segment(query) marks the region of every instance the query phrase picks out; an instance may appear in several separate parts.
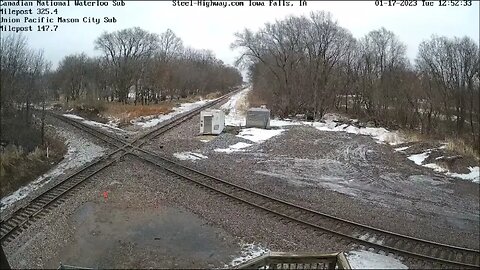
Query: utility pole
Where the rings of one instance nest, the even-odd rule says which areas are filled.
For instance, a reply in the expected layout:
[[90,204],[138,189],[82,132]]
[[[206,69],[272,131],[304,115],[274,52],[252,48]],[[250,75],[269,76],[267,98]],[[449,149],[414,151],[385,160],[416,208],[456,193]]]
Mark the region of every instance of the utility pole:
[[42,103],[42,109],[41,126],[41,142],[44,147],[45,145],[45,133],[44,129],[45,125],[45,91],[43,91],[42,96],[43,98]]

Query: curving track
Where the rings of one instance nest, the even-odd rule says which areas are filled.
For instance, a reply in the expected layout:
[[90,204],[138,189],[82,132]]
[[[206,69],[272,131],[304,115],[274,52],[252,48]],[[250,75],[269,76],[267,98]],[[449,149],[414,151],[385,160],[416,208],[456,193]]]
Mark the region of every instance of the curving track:
[[[302,207],[220,179],[180,164],[158,154],[140,148],[146,141],[163,133],[196,114],[201,108],[190,114],[173,119],[155,130],[140,137],[131,142],[126,142],[102,131],[86,126],[68,118],[56,116],[97,137],[118,148],[107,156],[102,164],[109,164],[102,167],[92,167],[90,172],[79,175],[78,179],[84,178],[86,179],[111,164],[119,157],[117,153],[122,152],[121,156],[129,154],[161,168],[178,177],[189,181],[197,185],[267,212],[272,213],[281,218],[293,221],[344,238],[347,242],[387,252],[439,263],[445,267],[480,268],[480,252],[476,250],[434,242],[383,230],[332,216],[324,213]],[[20,211],[20,215],[13,216],[17,221],[19,216],[35,216],[42,208],[44,200],[35,198],[29,205],[37,207],[36,213],[33,208]],[[59,187],[56,192],[51,194],[65,194],[64,188]],[[21,232],[22,225],[17,225],[17,232]],[[75,187],[74,180],[70,185]]]

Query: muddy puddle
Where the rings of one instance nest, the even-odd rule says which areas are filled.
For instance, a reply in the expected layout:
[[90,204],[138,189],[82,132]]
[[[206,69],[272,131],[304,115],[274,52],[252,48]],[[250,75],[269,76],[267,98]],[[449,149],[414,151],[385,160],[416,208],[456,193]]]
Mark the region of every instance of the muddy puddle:
[[96,203],[88,202],[78,209],[71,218],[70,222],[74,232],[72,241],[67,243],[57,259],[51,262],[47,267],[57,267],[61,263],[70,265],[94,268],[204,268],[221,267],[226,264],[241,251],[234,239],[222,230],[211,226],[195,215],[177,208],[158,206],[152,209],[141,209],[117,207],[108,203]]

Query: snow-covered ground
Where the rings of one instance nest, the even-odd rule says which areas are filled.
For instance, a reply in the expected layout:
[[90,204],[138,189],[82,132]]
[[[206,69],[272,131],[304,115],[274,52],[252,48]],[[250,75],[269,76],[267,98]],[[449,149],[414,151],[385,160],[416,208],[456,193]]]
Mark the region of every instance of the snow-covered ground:
[[[283,127],[295,125],[305,125],[312,126],[323,131],[340,132],[344,132],[363,135],[367,135],[373,137],[378,143],[387,143],[394,145],[405,142],[405,140],[399,133],[395,132],[389,131],[384,128],[357,127],[349,124],[338,124],[338,122],[342,117],[337,114],[327,114],[322,118],[323,122],[299,122],[286,119],[282,120],[277,119],[273,119],[269,122],[271,127]],[[221,107],[226,113],[225,125],[234,126],[245,126],[245,109],[248,108],[247,100],[247,96],[251,88],[247,88],[233,96]],[[278,129],[268,130],[253,128],[248,129],[243,129],[238,136],[252,141],[258,143],[264,142],[272,137],[280,135],[285,129]],[[356,122],[354,119],[352,122]]]
[[[306,125],[310,125],[318,129],[318,130],[334,132],[344,132],[354,134],[365,135],[369,136],[373,138],[379,143],[387,143],[391,145],[395,145],[400,144],[406,142],[406,139],[399,133],[395,131],[390,131],[384,128],[358,127],[353,125],[345,124],[339,124],[338,122],[342,117],[336,114],[330,113],[332,114],[327,114],[321,119],[325,122],[302,122]],[[350,119],[354,123],[358,121],[354,119]]]
[[[348,119],[338,114],[333,113],[329,113],[324,115],[321,122],[308,122],[304,121],[300,122],[287,119],[282,120],[276,119],[271,119],[270,126],[276,128],[268,130],[256,128],[250,128],[242,129],[237,136],[251,141],[255,143],[261,143],[271,138],[279,135],[286,130],[281,127],[296,125],[304,125],[311,126],[321,131],[334,132],[344,132],[352,134],[365,135],[372,137],[378,143],[396,145],[407,142],[407,139],[400,133],[396,131],[390,131],[384,128],[364,127],[358,127],[355,125],[343,123],[345,122],[358,123],[357,119]],[[245,126],[245,111],[248,107],[247,100],[247,96],[251,88],[248,88],[231,97],[230,100],[221,107],[226,113],[226,117],[225,124],[233,126]],[[433,169],[438,172],[444,173],[449,176],[479,182],[479,167],[469,167],[470,173],[464,174],[452,173],[434,163],[423,164],[423,162],[429,155],[432,149],[428,149],[423,153],[409,156],[408,159],[413,161],[415,164]],[[238,145],[233,145],[225,149],[217,149],[214,151],[228,153],[240,151],[249,146],[243,146],[239,148]],[[409,148],[409,146],[396,148],[395,151],[403,151]]]
[[[248,94],[251,89],[250,87],[232,96],[226,103],[221,106],[221,108],[225,113],[225,126],[246,126],[246,109],[248,109],[248,102],[247,100]],[[237,136],[246,139],[255,143],[261,143],[273,137],[281,134],[286,129],[276,129],[268,130],[257,128],[249,128],[245,129],[242,129]],[[223,149],[215,149],[216,152],[230,153],[235,152],[244,151],[243,149],[253,145],[246,143],[238,143]],[[272,120],[270,125],[273,127],[278,127],[297,124],[290,121]]]
[[[237,136],[238,137],[245,139],[258,144],[262,143],[272,138],[281,134],[286,129],[280,129],[268,130],[257,128],[249,128],[247,129],[242,129]],[[216,152],[226,153],[239,152],[243,152],[247,148],[253,145],[249,143],[240,142],[235,144],[231,145],[227,148],[219,148],[213,150]]]
[[302,125],[303,123],[297,121],[293,121],[288,119],[281,120],[279,119],[271,119],[270,122],[270,126],[273,127],[283,127],[297,125]]
[[251,89],[250,87],[245,89],[234,95],[224,104],[220,107],[225,113],[225,126],[246,126],[245,112],[246,113],[245,109],[248,109],[247,102],[247,98],[248,94]]
[[240,133],[237,136],[251,141],[257,143],[261,143],[266,141],[273,137],[280,135],[286,129],[274,129],[268,130],[257,128],[248,128],[246,129],[242,129]]
[[105,124],[89,120],[87,120],[79,116],[72,114],[63,114],[63,116],[76,120],[80,121],[85,124],[88,125],[95,127],[100,128],[113,133],[116,133],[120,132],[125,133],[128,132],[124,130],[119,128],[114,125],[110,124]]
[[349,262],[352,269],[407,269],[409,268],[399,260],[393,257],[374,253],[369,251],[365,251],[352,251],[347,253],[346,256]]
[[57,177],[68,171],[79,167],[95,159],[96,158],[104,155],[105,149],[87,140],[77,133],[60,127],[55,127],[56,132],[65,139],[68,147],[68,151],[63,160],[52,169],[29,184],[20,188],[12,194],[3,198],[2,197],[0,210],[3,211],[8,208],[16,202],[28,196],[33,191],[37,190]]
[[474,167],[468,167],[468,168],[470,171],[470,173],[466,174],[461,174],[449,172],[447,170],[446,174],[452,177],[455,177],[460,178],[466,180],[470,180],[477,183],[480,183],[480,167],[478,166]]
[[401,147],[393,149],[398,152],[401,151],[399,152],[403,151],[408,150],[406,149],[410,148],[410,146],[405,146],[407,147]]
[[257,257],[258,257],[267,253],[271,251],[268,249],[256,244],[252,243],[248,244],[244,244],[242,247],[241,254],[240,256],[235,258],[227,265],[225,265],[225,268],[233,267]]
[[231,153],[233,152],[246,151],[242,149],[245,148],[246,148],[252,145],[253,144],[243,143],[245,142],[241,142],[237,143],[228,147],[229,148],[218,148],[213,150],[216,152]]
[[131,121],[131,123],[142,128],[149,128],[157,125],[165,121],[170,119],[175,116],[197,108],[210,102],[214,100],[202,100],[192,103],[184,103],[177,107],[173,109],[174,111],[170,113],[162,115],[156,115],[140,117]]
[[412,161],[416,164],[418,165],[422,165],[423,161],[429,157],[430,151],[428,151],[423,153],[412,155],[408,157],[407,158]]
[[[351,251],[346,254],[347,259],[352,269],[407,269],[409,268],[400,261],[400,260],[393,256],[388,256],[381,254],[374,253],[369,251],[362,250],[360,251]],[[225,265],[225,268],[230,267],[234,267],[238,265],[246,262],[250,260],[266,254],[270,252],[270,250],[259,245],[251,243],[252,244],[245,244],[242,246],[241,255],[235,258],[227,265]]]
[[478,166],[473,167],[469,167],[470,173],[465,174],[453,173],[447,169],[442,167],[435,163],[430,163],[424,164],[424,161],[428,158],[430,154],[432,149],[427,149],[425,152],[408,156],[407,158],[412,161],[417,165],[426,167],[432,169],[437,172],[443,173],[448,176],[459,178],[472,181],[480,184],[480,167]]
[[180,160],[191,160],[193,161],[203,159],[207,159],[208,157],[198,153],[190,152],[181,152],[179,153],[174,153],[173,156]]

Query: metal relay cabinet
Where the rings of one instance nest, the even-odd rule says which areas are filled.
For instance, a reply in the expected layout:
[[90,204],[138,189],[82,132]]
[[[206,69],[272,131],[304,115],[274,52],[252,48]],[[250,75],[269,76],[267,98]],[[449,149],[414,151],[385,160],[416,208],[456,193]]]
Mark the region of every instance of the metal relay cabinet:
[[246,120],[246,127],[248,128],[253,127],[266,129],[270,128],[270,110],[269,110],[265,108],[252,108],[247,111]]
[[223,111],[221,110],[211,109],[207,109],[209,110],[205,110],[200,113],[200,133],[206,135],[216,135],[221,134],[225,126],[225,115]]

